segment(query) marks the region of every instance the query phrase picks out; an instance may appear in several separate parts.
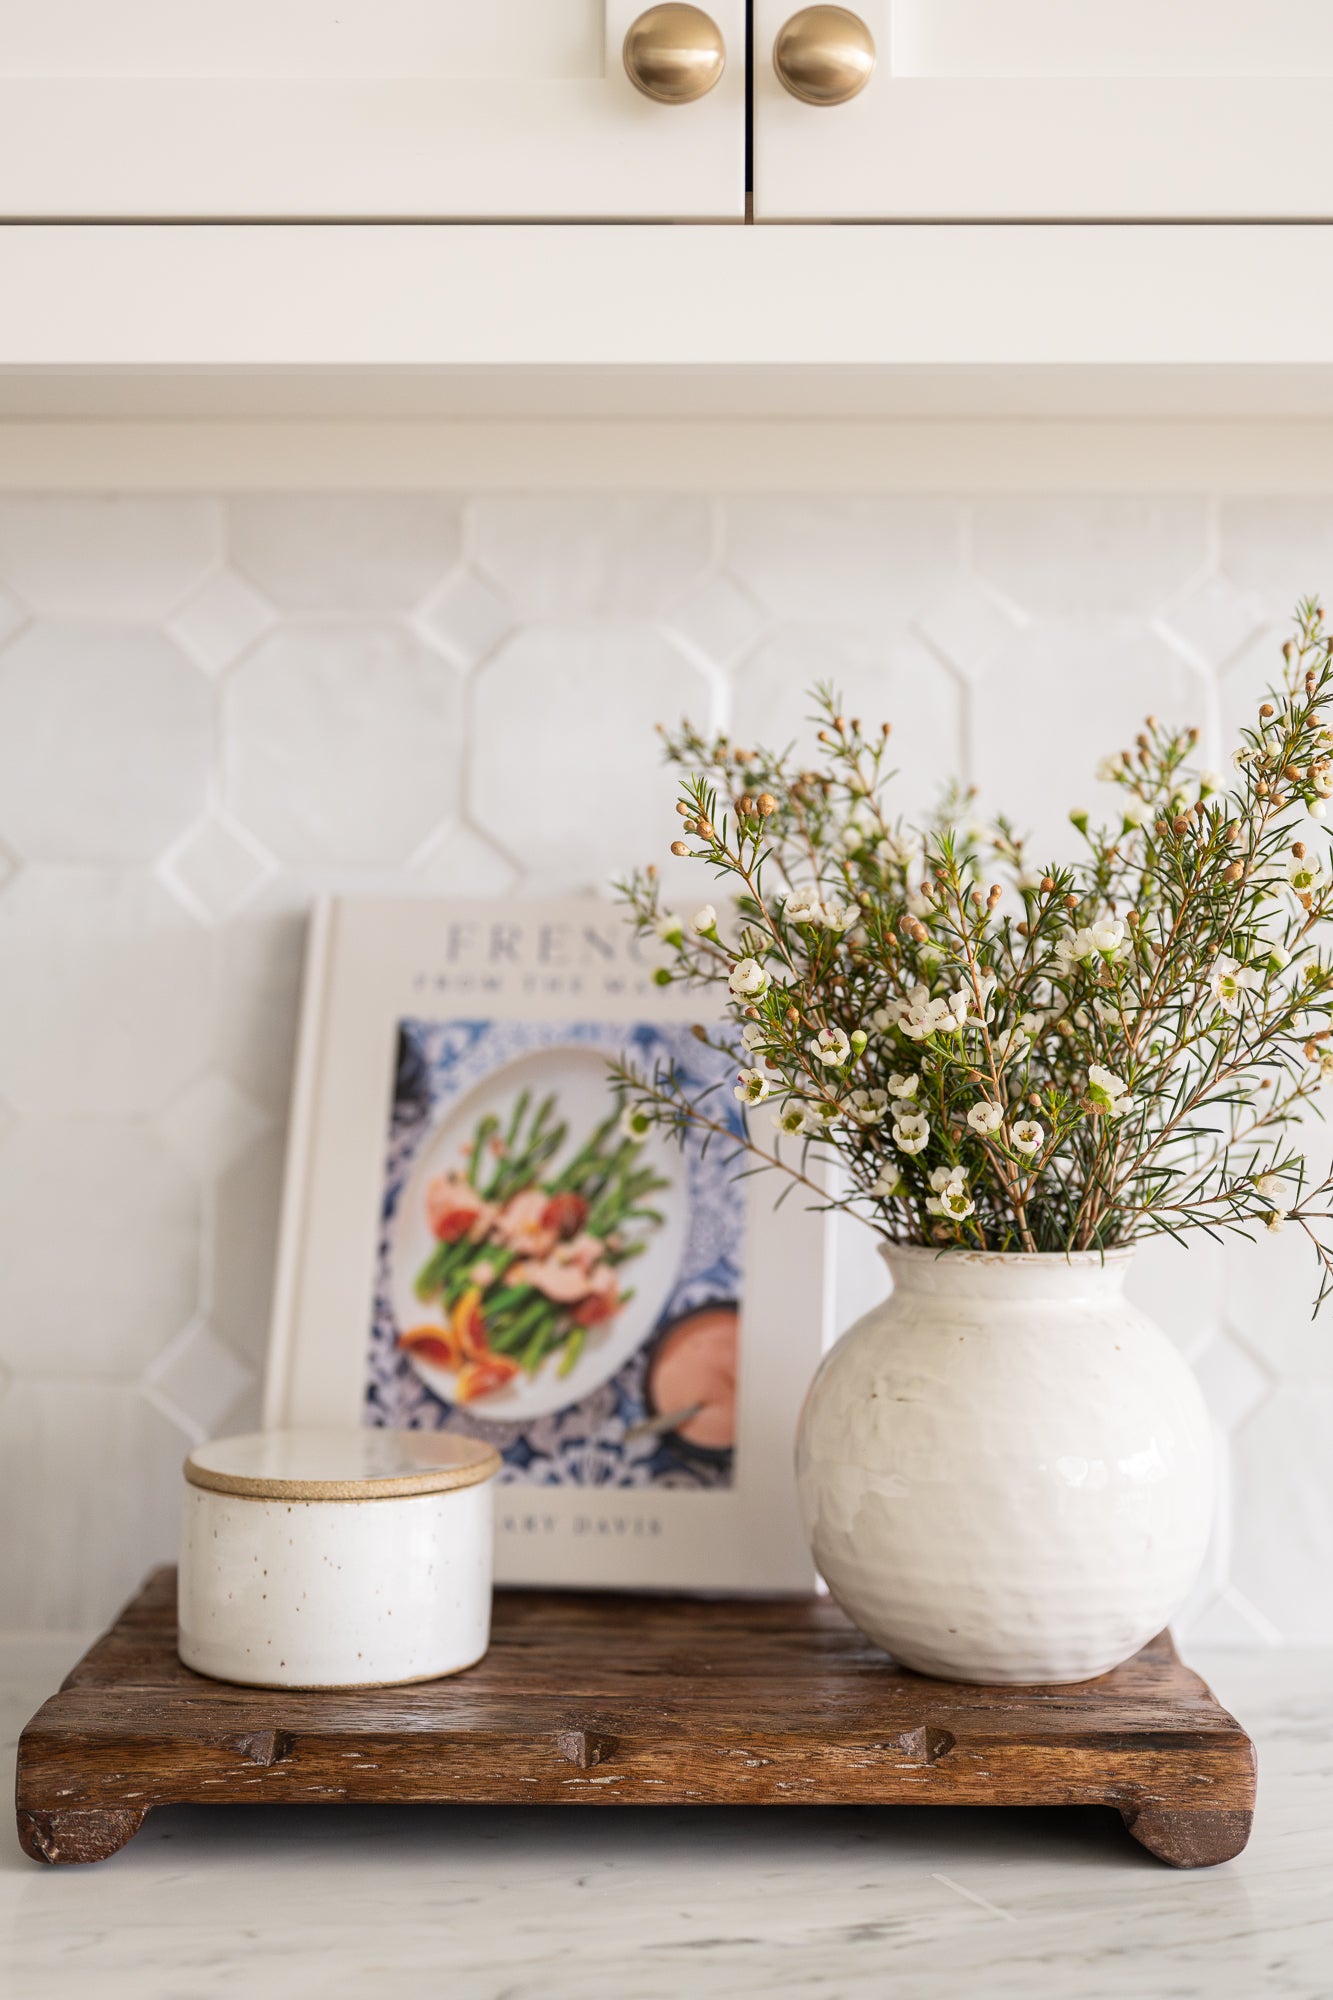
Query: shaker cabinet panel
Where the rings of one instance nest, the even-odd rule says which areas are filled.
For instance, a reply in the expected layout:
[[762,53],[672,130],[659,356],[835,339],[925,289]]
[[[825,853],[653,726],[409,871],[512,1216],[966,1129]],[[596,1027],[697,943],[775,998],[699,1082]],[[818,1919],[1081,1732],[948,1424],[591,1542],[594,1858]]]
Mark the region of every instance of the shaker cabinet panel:
[[[746,0],[707,0],[701,8],[626,0],[164,0],[0,0],[0,219],[381,218],[742,218],[745,196]],[[641,87],[627,74],[626,37],[637,20],[634,62]]]
[[848,7],[800,7],[791,0],[754,0],[754,212],[757,219],[1121,220],[1333,218],[1333,157],[1323,133],[1333,67],[1333,8],[1324,0],[1047,0],[849,0]]

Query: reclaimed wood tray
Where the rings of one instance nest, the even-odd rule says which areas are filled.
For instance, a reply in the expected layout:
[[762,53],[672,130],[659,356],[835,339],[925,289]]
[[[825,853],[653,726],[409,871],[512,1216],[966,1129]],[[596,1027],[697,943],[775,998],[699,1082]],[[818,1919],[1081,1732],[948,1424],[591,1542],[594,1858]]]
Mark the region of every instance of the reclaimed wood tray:
[[482,1664],[457,1677],[409,1687],[331,1692],[266,1691],[213,1682],[181,1666],[175,1651],[175,1570],[159,1570],[23,1731],[18,1753],[17,1822],[26,1853],[50,1864],[102,1860],[132,1838],[154,1806],[173,1804],[407,1803],[1109,1805],[1148,1851],[1176,1867],[1210,1866],[1238,1854],[1250,1833],[1256,1763],[1252,1742],[1161,1634],[1123,1667],[1080,1686],[1001,1688],[939,1683],[893,1665],[828,1600],[714,1601],[511,1591],[497,1596],[492,1647]]

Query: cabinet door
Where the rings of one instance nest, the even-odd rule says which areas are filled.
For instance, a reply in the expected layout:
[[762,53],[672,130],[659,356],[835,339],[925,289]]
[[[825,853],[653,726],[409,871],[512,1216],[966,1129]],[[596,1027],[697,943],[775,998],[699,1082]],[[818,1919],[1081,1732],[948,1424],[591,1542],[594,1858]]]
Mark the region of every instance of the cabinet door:
[[[692,101],[658,102],[631,84],[622,54],[628,29],[650,2],[637,0],[0,0],[0,218],[742,218],[745,209],[746,0],[702,0],[701,12],[720,32],[726,60],[719,80]],[[684,9],[665,8],[667,40]]]
[[[1326,132],[1333,63],[1333,6],[1326,0],[848,0],[848,8],[801,9],[791,0],[754,0],[754,212],[758,219],[1289,219],[1333,216],[1333,154]],[[874,48],[870,80],[849,96],[867,68],[866,34]],[[791,93],[805,84],[822,100],[810,103]],[[778,38],[787,84],[774,69]]]

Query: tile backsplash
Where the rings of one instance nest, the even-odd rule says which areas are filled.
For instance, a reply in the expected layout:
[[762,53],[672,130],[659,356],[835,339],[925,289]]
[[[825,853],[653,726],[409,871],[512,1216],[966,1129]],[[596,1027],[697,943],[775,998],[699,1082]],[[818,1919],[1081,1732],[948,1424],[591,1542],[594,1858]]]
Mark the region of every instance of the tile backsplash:
[[[805,687],[832,677],[854,713],[894,719],[903,805],[922,805],[956,772],[1031,824],[1041,846],[1066,842],[1068,805],[1092,800],[1095,758],[1127,739],[1145,710],[1200,722],[1217,755],[1274,661],[1296,596],[1333,585],[1333,503],[1321,499],[1065,495],[1010,497],[375,496],[0,498],[0,1511],[0,1623],[73,1627],[100,1620],[174,1544],[180,1457],[190,1439],[254,1422],[266,1331],[305,910],[318,888],[437,890],[486,896],[601,886],[624,863],[664,852],[673,787],[658,763],[652,725],[683,713],[772,741],[806,731]],[[1141,1254],[1135,1287],[1199,1368],[1225,1449],[1214,1550],[1183,1625],[1197,1637],[1271,1643],[1333,1640],[1333,1335],[1308,1315],[1314,1275],[1301,1245],[1285,1238],[1226,1250],[1159,1245]],[[861,1253],[849,1259],[847,1301],[866,1283]]]

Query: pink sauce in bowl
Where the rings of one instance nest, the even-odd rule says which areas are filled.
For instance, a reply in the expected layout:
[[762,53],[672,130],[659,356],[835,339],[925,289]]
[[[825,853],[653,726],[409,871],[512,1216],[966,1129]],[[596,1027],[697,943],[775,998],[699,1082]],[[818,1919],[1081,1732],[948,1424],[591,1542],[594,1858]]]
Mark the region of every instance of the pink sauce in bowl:
[[734,1447],[736,1423],[738,1312],[734,1305],[720,1303],[701,1308],[675,1322],[664,1334],[650,1362],[646,1390],[654,1412],[662,1417],[681,1410],[694,1412],[674,1427],[674,1435],[700,1450],[722,1452]]

